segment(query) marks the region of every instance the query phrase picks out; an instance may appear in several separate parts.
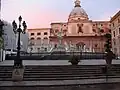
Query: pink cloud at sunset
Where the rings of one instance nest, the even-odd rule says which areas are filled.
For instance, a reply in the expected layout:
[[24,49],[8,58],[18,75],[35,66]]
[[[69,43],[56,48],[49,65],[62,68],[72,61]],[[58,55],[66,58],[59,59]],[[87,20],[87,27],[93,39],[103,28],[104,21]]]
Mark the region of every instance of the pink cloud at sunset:
[[[39,28],[44,27],[42,28],[50,27],[50,23],[53,22],[63,22],[67,21],[68,17],[70,13],[74,7],[74,1],[76,0],[2,0],[2,9],[1,13],[2,19],[11,23],[15,18],[16,21],[20,14],[27,23],[28,24],[28,28]],[[120,4],[119,6],[120,0],[81,0],[81,7],[84,8],[84,9],[88,15],[91,21],[92,20],[109,20],[119,9],[120,11]],[[108,3],[109,1],[109,5]]]
[[67,16],[64,14],[59,13],[54,11],[46,12],[42,11],[38,13],[30,13],[30,12],[25,14],[24,17],[24,18],[28,24],[29,29],[30,28],[35,28],[33,27],[39,28],[40,27],[45,28],[46,27],[50,27],[50,24],[53,22],[66,22],[68,17],[69,16]]

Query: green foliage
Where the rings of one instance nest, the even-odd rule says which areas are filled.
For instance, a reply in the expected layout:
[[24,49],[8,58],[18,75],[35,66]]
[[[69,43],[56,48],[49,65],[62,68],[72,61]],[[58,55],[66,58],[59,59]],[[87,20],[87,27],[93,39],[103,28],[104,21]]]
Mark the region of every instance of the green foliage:
[[80,61],[77,56],[72,56],[70,60],[68,61],[72,63],[72,65],[77,65]]
[[106,39],[106,44],[104,45],[105,49],[106,53],[107,52],[111,51],[112,46],[111,39],[111,34],[107,33],[106,35],[105,33],[105,36],[107,40]]
[[106,35],[105,33],[105,37],[108,39],[111,39],[112,35],[111,37],[111,34],[107,33]]
[[3,38],[4,32],[3,28],[4,24],[3,21],[0,20],[0,48],[4,47],[3,46],[4,41]]
[[3,46],[3,39],[4,38],[0,37],[0,48],[4,47]]

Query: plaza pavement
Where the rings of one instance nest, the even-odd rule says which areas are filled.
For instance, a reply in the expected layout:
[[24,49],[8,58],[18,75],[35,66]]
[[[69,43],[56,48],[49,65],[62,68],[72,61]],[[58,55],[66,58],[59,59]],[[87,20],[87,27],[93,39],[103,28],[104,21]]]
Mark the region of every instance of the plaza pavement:
[[7,86],[8,87],[15,86],[19,87],[17,86],[29,86],[27,87],[32,86],[66,86],[79,85],[83,85],[98,84],[104,84],[115,83],[119,83],[120,82],[120,78],[109,78],[106,82],[106,79],[90,79],[76,80],[59,80],[55,81],[57,80],[47,81],[22,81],[18,82],[4,81],[0,81],[0,87],[3,86],[1,87],[6,87]]
[[[69,65],[72,63],[68,63],[68,60],[23,60],[23,64],[26,65]],[[80,60],[82,61],[78,64],[81,65],[105,65],[106,64],[105,60]],[[0,66],[5,65],[13,65],[14,61],[12,60],[6,60],[2,62],[0,62]],[[114,60],[113,59],[112,64],[120,64],[120,60]]]

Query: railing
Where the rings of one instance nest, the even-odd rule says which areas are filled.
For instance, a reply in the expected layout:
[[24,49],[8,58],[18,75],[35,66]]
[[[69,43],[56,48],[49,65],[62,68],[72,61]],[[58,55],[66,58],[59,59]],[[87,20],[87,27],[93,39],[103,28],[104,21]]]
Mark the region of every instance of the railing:
[[[104,59],[105,57],[105,53],[98,53],[84,52],[45,52],[41,53],[27,53],[21,54],[22,61],[23,60],[69,60],[73,55],[79,58],[80,59]],[[6,59],[11,60],[12,60],[17,56],[13,55],[8,55],[7,54]]]

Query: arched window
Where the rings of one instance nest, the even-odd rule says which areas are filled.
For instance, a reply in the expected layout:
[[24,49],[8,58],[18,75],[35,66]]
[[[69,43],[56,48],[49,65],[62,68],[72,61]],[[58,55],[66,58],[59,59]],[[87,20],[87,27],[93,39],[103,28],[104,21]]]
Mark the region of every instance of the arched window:
[[110,34],[111,33],[111,29],[109,29]]
[[34,40],[36,39],[32,37],[30,40]]
[[120,19],[118,19],[118,23],[120,23]]
[[93,28],[93,32],[96,32],[95,28],[94,30]]
[[39,38],[38,36],[37,40],[41,40],[40,36]]
[[80,20],[80,18],[77,19]]
[[100,32],[103,33],[104,33],[104,29],[101,29]]
[[95,48],[99,47],[98,46],[98,44],[95,44]]
[[56,28],[55,33],[58,33],[59,30],[57,29]]
[[31,36],[34,36],[34,33],[31,33]]
[[44,39],[49,39],[46,37],[44,37]]
[[36,41],[36,44],[39,45],[41,44],[41,38],[39,36]]
[[48,44],[48,38],[46,37],[44,37],[43,42],[44,44]]
[[44,35],[48,35],[48,33],[46,32],[44,32]]
[[37,32],[37,35],[41,35],[40,31],[38,34]]

